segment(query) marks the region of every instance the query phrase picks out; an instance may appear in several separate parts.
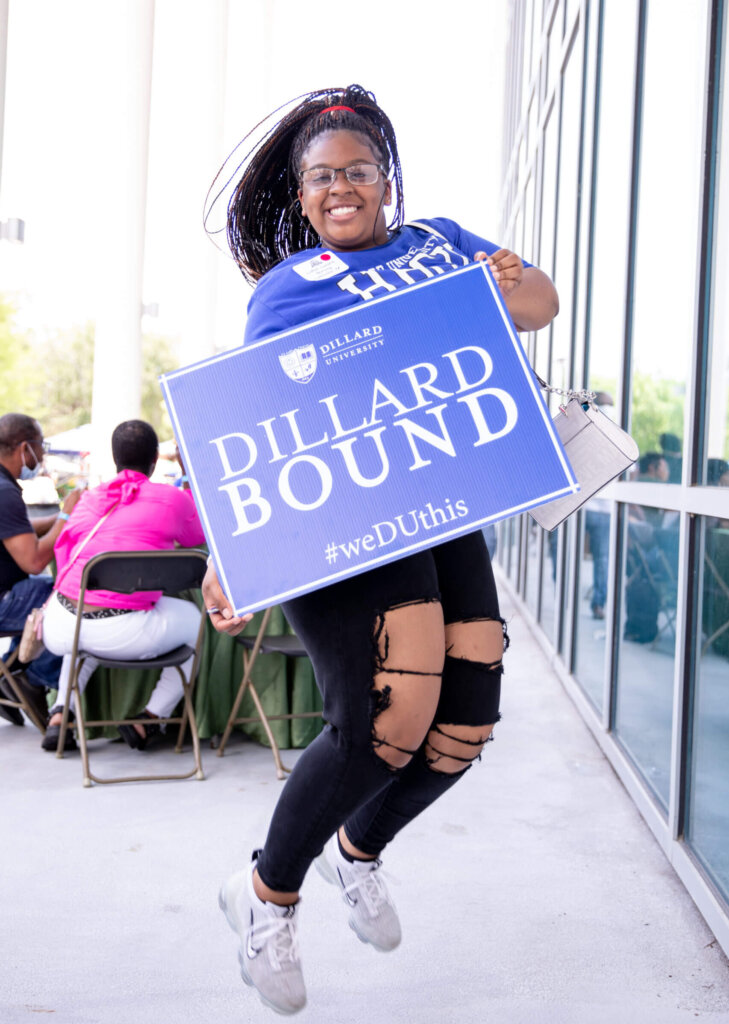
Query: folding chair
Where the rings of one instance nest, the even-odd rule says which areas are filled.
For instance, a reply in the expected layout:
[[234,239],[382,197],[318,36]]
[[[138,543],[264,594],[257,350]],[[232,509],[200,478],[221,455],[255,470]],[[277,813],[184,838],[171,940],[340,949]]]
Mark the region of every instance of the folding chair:
[[[201,601],[201,616],[195,648],[182,645],[158,657],[145,659],[113,659],[84,651],[78,646],[82,616],[87,591],[104,590],[128,594],[138,591],[161,591],[168,596],[174,596],[183,591],[200,588],[207,566],[207,556],[202,550],[174,549],[162,551],[109,552],[100,554],[89,560],[84,567],[78,601],[75,632],[71,656],[72,666],[69,684],[69,696],[65,703],[56,757],[63,757],[66,729],[70,727],[76,730],[81,752],[85,788],[97,783],[184,779],[195,775],[198,780],[204,779],[197,726],[191,695],[198,669],[206,618],[204,606]],[[182,680],[184,708],[183,714],[159,719],[159,724],[178,724],[179,730],[175,749],[179,754],[188,720],[192,737],[194,766],[189,772],[178,774],[148,774],[132,776],[101,778],[90,772],[86,728],[125,724],[149,724],[145,719],[108,719],[86,720],[78,680],[80,669],[88,656],[93,656],[103,668],[145,670],[175,666]],[[194,654],[194,660],[189,680],[185,679],[181,665]],[[76,723],[69,722],[70,694],[75,695]]]
[[707,571],[704,578],[703,611],[703,624],[706,635],[702,648],[702,656],[713,646],[716,652],[725,655],[729,655],[729,644],[725,635],[729,629],[729,531],[722,529],[706,530],[704,561]]
[[[18,661],[18,647],[0,657],[0,671],[5,685],[0,690],[0,705],[25,713],[41,733],[45,733],[45,723],[41,721],[37,712],[27,698],[18,677],[22,674],[23,665]],[[22,635],[22,630],[0,630],[0,639],[19,639]],[[22,719],[17,724],[23,724]]]
[[626,631],[631,634],[630,638],[655,645],[666,630],[675,633],[677,597],[677,579],[673,564],[673,542],[667,531],[654,529],[648,546],[644,546],[639,539],[628,534],[627,558],[626,599],[629,621],[635,613],[637,634],[626,624]]
[[[270,743],[276,767],[277,778],[281,781],[290,770],[282,764],[278,746],[270,726],[270,721],[321,717],[321,711],[298,712],[284,714],[266,715],[251,676],[256,660],[260,654],[278,653],[290,657],[306,657],[307,653],[297,636],[292,634],[276,635],[267,635],[266,633],[272,609],[265,609],[256,637],[240,635],[233,638],[243,646],[243,676],[223,734],[217,752],[218,757],[222,756],[234,725],[259,722],[263,725]],[[250,717],[238,717],[238,711],[247,689],[249,691],[258,715]]]

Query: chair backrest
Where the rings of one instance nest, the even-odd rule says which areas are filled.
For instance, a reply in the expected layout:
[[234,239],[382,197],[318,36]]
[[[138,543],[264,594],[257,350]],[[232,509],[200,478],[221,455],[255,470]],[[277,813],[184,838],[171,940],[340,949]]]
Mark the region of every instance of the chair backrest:
[[106,590],[121,593],[132,593],[136,591],[162,591],[165,595],[173,596],[184,590],[200,588],[207,566],[207,555],[199,549],[172,549],[163,551],[148,551],[102,552],[89,560],[84,567],[81,584],[81,593],[87,590]]

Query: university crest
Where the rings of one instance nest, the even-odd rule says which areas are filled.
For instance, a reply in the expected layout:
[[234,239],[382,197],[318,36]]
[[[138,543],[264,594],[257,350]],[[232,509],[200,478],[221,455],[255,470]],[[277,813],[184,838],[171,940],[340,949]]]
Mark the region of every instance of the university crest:
[[307,345],[279,355],[279,361],[284,371],[290,379],[300,383],[305,383],[312,379],[316,371],[317,363],[316,348],[312,345]]

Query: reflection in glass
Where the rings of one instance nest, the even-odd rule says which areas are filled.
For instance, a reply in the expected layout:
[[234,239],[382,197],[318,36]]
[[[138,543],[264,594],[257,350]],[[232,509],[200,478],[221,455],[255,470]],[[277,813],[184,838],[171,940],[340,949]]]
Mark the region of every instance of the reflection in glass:
[[[668,458],[662,452],[648,451],[641,456],[633,472],[637,472],[636,480],[641,482],[665,483],[671,481],[671,471]],[[636,515],[642,515],[636,507]],[[680,469],[679,471],[679,482],[680,480]]]
[[674,665],[676,646],[675,626],[677,590],[679,529],[675,511],[632,505],[627,511],[623,536],[625,554],[621,582],[620,644],[616,688],[615,732],[664,807],[668,806],[669,797]]
[[[635,261],[631,433],[642,452],[661,451],[668,461],[671,483],[680,482],[685,396],[695,332],[696,280],[691,272],[682,277],[681,287],[671,289],[670,301],[666,301],[666,279],[660,254],[672,251],[680,238],[681,265],[694,268],[697,262],[702,161],[702,118],[696,115],[703,107],[705,84],[706,13],[710,6],[698,0],[650,4],[647,24],[641,128],[640,170]],[[685,72],[678,76],[672,56],[679,47]]]
[[729,276],[729,103],[725,89],[722,93],[722,109],[720,113],[719,134],[722,149],[719,161],[719,176],[714,227],[714,260],[711,291],[710,356],[707,381],[706,428],[707,460],[704,483],[717,486],[717,477],[721,475],[716,464],[719,460],[729,460],[729,289],[725,286]]
[[540,622],[545,633],[550,639],[555,639],[555,613],[557,574],[559,551],[559,536],[564,527],[561,526],[550,532],[544,531],[537,527],[538,533],[543,533],[541,608]]
[[608,4],[603,7],[603,28],[599,98],[598,146],[594,200],[593,259],[590,300],[591,304],[589,330],[589,380],[591,389],[609,391],[615,399],[624,329],[625,306],[614,298],[624,286],[624,270],[616,265],[615,254],[628,251],[628,219],[626,212],[630,205],[633,87],[632,76],[624,72],[635,63],[635,34],[633,30],[637,20],[636,0],[619,4]]
[[560,313],[552,324],[552,362],[547,379],[550,384],[564,389],[572,386],[571,345],[577,199],[579,191],[578,170],[580,152],[581,62],[572,58],[565,68],[561,92],[558,204],[554,279],[560,302]]
[[605,617],[608,578],[611,504],[607,499],[596,498],[587,503],[581,514],[581,539],[579,547],[578,580],[578,605],[575,618],[575,661],[574,674],[599,711],[603,708],[603,684],[606,640]]
[[700,601],[701,645],[698,652],[696,677],[693,692],[693,711],[688,783],[688,809],[686,838],[726,898],[729,898],[729,704],[727,689],[729,678],[729,528],[719,525],[715,519],[702,518],[697,571],[702,582]]
[[536,619],[538,612],[539,580],[539,529],[537,524],[526,514],[523,518],[524,528],[526,532],[527,540],[526,567],[526,578],[524,598],[528,607]]

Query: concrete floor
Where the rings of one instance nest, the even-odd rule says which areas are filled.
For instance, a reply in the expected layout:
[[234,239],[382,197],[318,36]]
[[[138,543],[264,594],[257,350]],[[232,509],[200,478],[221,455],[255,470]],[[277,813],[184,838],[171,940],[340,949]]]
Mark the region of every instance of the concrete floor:
[[[720,949],[513,607],[505,607],[512,639],[504,680],[503,719],[483,758],[452,791],[411,825],[386,854],[386,868],[403,923],[404,944],[391,955],[361,945],[346,925],[346,911],[335,891],[311,871],[303,891],[301,946],[310,1002],[297,1020],[322,1024],[450,1024],[455,1021],[518,1024],[663,1024],[700,1020],[729,1023],[729,964]],[[0,1023],[16,1024],[47,1019],[55,1024],[236,1024],[277,1019],[237,977],[236,942],[217,907],[218,884],[260,844],[280,788],[268,750],[235,737],[222,760],[204,750],[207,780],[83,788],[78,754],[60,760],[40,750],[38,732],[0,723]],[[166,749],[142,755],[102,739],[93,744],[95,770],[154,757],[155,766],[180,760]]]

